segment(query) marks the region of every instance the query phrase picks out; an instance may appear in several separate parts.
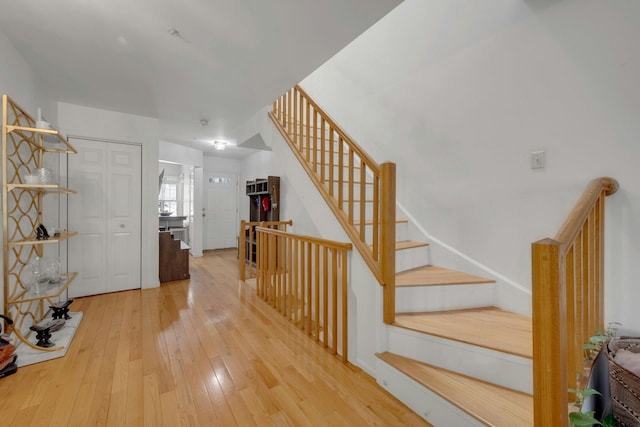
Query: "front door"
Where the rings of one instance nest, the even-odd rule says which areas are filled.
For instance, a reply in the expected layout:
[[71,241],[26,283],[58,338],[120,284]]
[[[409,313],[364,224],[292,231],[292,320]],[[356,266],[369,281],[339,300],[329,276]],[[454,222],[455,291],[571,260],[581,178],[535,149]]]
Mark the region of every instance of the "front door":
[[69,156],[68,164],[69,186],[79,192],[68,197],[68,225],[70,230],[78,231],[78,235],[69,240],[69,270],[79,272],[78,277],[69,288],[69,296],[74,297],[141,288],[141,146],[84,139],[70,138],[70,143],[78,149],[78,155]]
[[205,172],[203,183],[206,196],[206,204],[204,221],[205,237],[205,242],[204,249],[216,249],[237,247],[238,222],[237,217],[237,180],[235,176],[227,173],[213,173]]

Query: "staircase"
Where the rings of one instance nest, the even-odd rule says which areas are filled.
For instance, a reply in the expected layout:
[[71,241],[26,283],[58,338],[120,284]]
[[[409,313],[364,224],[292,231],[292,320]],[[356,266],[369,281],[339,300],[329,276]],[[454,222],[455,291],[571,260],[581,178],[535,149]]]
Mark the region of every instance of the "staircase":
[[474,425],[505,426],[533,426],[532,372],[532,329],[531,318],[495,307],[495,280],[432,264],[420,265],[430,259],[428,243],[408,239],[406,230],[411,226],[407,220],[398,220],[396,232],[399,239],[396,245],[396,314],[394,323],[387,326],[388,340],[387,351],[378,355],[377,382],[435,426]]
[[[435,426],[479,425],[504,426],[533,426],[532,371],[532,327],[530,318],[496,307],[496,280],[429,263],[433,249],[406,219],[395,219],[395,296],[393,321],[385,325],[387,337],[387,351],[377,354],[376,379],[383,387]],[[377,211],[368,207],[378,198],[375,188],[378,184],[366,170],[372,166],[363,164],[363,154],[355,154],[344,146],[349,142],[344,132],[326,127],[324,119],[318,120],[316,113],[310,115],[309,106],[318,107],[297,87],[275,104],[270,116],[328,202],[335,204],[351,230],[345,230],[349,235],[366,242],[376,261],[380,246]]]

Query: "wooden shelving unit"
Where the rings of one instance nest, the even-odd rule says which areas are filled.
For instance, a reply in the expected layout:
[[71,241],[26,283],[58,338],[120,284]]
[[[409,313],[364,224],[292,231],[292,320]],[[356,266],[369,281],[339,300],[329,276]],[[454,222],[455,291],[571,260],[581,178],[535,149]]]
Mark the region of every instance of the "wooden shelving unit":
[[[280,177],[276,176],[269,176],[266,178],[259,178],[255,180],[246,182],[246,195],[250,197],[249,222],[275,221],[280,221],[280,214],[279,197],[280,193]],[[252,227],[247,230],[245,254],[245,259],[255,265],[256,257],[256,245],[255,232]]]
[[[270,176],[266,179],[258,179],[246,182],[246,194],[251,200],[249,221],[253,222],[268,221],[279,221],[279,211],[280,177],[274,176]],[[265,209],[262,201],[266,198],[268,201],[268,207]]]
[[[74,154],[78,152],[58,130],[37,128],[36,120],[7,96],[2,95],[2,209],[3,245],[3,297],[4,313],[14,320],[14,333],[17,338],[33,350],[45,352],[59,352],[64,349],[64,344],[46,348],[37,346],[29,328],[33,325],[43,321],[49,311],[49,306],[55,304],[78,275],[74,272],[63,272],[49,278],[45,275],[41,278],[37,292],[28,279],[30,262],[44,256],[45,245],[57,245],[78,233],[63,231],[40,241],[36,237],[36,229],[43,221],[43,199],[48,193],[56,196],[72,194],[76,191],[54,183],[30,184],[23,182],[23,176],[44,167],[44,156],[48,153],[56,155]],[[80,316],[74,322],[79,323]]]

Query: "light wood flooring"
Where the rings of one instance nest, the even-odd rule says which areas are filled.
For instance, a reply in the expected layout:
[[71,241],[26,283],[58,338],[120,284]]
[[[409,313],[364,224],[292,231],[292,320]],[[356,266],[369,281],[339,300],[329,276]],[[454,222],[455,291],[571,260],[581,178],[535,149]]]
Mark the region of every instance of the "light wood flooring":
[[372,378],[353,365],[344,364],[306,336],[255,295],[255,291],[247,285],[238,285],[235,250],[207,252],[203,258],[191,258],[191,280],[166,283],[155,289],[129,291],[77,299],[71,306],[72,311],[84,311],[83,321],[65,357],[20,368],[16,374],[0,380],[0,426],[11,426],[272,426],[424,426],[428,424],[376,384]]

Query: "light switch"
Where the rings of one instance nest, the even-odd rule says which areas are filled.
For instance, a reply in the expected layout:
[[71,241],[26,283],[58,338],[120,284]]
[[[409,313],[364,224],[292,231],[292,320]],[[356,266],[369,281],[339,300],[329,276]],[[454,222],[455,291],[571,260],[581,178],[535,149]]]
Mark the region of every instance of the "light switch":
[[531,168],[534,169],[543,169],[545,166],[545,153],[546,152],[542,151],[531,152]]

